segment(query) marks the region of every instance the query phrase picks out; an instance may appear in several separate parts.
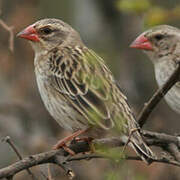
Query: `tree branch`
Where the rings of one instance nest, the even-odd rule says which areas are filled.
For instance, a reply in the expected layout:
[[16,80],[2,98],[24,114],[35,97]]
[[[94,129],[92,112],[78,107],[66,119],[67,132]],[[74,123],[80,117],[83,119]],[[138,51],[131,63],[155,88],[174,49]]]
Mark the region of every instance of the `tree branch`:
[[[111,158],[109,157],[105,157],[100,154],[80,154],[80,156],[73,156],[69,156],[68,152],[64,151],[64,149],[59,149],[61,150],[53,150],[46,152],[34,155],[32,155],[21,160],[7,167],[0,169],[0,178],[5,178],[12,177],[19,172],[26,169],[42,164],[49,163],[53,163],[58,165],[64,169],[66,173],[70,176],[74,176],[74,175],[71,169],[67,166],[69,161],[75,161],[96,158]],[[178,158],[176,158],[180,156],[179,146],[180,142],[179,137],[165,134],[163,133],[159,133],[148,131],[142,131],[143,136],[144,135],[146,143],[151,146],[157,146],[162,148],[162,153],[166,153],[167,155],[167,151],[170,155],[169,156],[157,158],[152,160],[154,162],[164,163],[174,165],[180,167],[180,162]],[[113,137],[111,138],[97,139],[93,141],[93,144],[98,144],[98,145],[112,148],[124,146],[124,143],[122,142],[120,137]],[[90,148],[88,143],[83,141],[79,141],[69,145],[70,150],[71,149],[78,155],[81,153],[90,151]],[[137,157],[126,156],[125,159],[130,160],[141,160],[141,158]],[[173,148],[176,152],[169,152],[168,148],[163,148],[166,147],[172,146],[173,143]]]
[[[23,159],[20,153],[14,144],[11,140],[12,139],[8,136],[7,136],[1,140],[4,141],[9,144],[12,149],[16,154],[21,161]],[[27,169],[27,173],[29,174],[32,179],[33,180],[37,180],[37,179],[31,171],[30,169]]]

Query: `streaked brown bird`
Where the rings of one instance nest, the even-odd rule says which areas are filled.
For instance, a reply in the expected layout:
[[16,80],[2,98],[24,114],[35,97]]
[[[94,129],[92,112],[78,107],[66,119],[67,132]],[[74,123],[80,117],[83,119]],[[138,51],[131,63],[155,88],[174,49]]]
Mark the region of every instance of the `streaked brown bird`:
[[[176,63],[180,61],[180,30],[177,28],[171,26],[165,25],[160,25],[148,30],[140,35],[130,46],[130,47],[134,48],[141,49],[145,52],[153,63],[154,65],[155,75],[157,82],[160,87],[165,83],[172,74],[176,68],[178,63]],[[168,104],[172,109],[178,113],[180,113],[180,82],[178,81],[168,92],[165,96],[165,99]]]
[[[153,154],[149,147],[144,142],[138,129],[139,128],[131,111],[127,103],[126,98],[118,86],[111,72],[107,67],[102,59],[93,51],[87,48],[83,43],[79,35],[72,27],[60,20],[56,19],[43,19],[29,26],[17,35],[20,37],[29,40],[35,52],[35,60],[34,58],[35,71],[38,87],[45,106],[53,118],[64,128],[74,133],[73,135],[64,139],[64,141],[70,140],[76,136],[86,131],[89,133],[92,138],[98,137],[108,131],[114,129],[119,132],[125,142],[130,138],[129,146],[130,144],[139,156],[146,162],[150,162],[153,156]],[[60,147],[63,144],[59,142],[56,148]]]

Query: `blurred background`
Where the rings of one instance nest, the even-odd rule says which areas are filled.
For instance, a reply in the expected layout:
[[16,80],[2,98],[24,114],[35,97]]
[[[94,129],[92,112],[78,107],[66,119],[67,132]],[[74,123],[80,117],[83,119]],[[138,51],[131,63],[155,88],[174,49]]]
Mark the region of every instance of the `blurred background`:
[[[8,25],[14,27],[13,32],[15,34],[20,31],[28,25],[40,19],[49,17],[58,18],[68,23],[80,33],[83,40],[88,47],[96,51],[104,59],[116,78],[127,97],[136,117],[144,103],[150,98],[157,88],[152,65],[148,58],[140,51],[129,48],[130,43],[143,31],[148,28],[158,24],[168,24],[180,27],[180,4],[179,0],[87,0],[19,0],[0,0],[0,18]],[[9,48],[9,33],[0,24],[0,139],[6,136],[10,136],[23,156],[43,152],[48,150],[61,138],[67,135],[67,132],[62,129],[50,116],[46,110],[40,98],[35,79],[33,61],[33,52],[30,45],[25,40],[14,38],[14,53]],[[72,166],[77,175],[77,180],[122,180],[157,180],[161,179],[168,180],[180,180],[180,169],[169,165],[155,163],[148,167],[141,162],[129,161],[116,162],[108,160],[92,160],[88,161],[73,162]],[[180,132],[179,120],[179,116],[169,108],[163,100],[156,108],[150,117],[144,128],[154,131],[174,134]],[[16,161],[17,158],[15,154],[6,143],[0,142],[0,168],[7,166]],[[54,180],[59,179],[66,180],[67,178],[61,169],[56,167],[52,174]],[[45,179],[39,171],[47,172],[47,166],[32,167],[32,171],[41,179]],[[30,179],[26,172],[21,172],[13,179],[17,180]]]

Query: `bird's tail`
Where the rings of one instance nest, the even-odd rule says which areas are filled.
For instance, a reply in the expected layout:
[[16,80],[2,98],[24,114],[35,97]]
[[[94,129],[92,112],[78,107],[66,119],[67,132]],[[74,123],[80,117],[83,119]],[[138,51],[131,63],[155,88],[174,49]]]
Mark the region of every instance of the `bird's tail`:
[[142,160],[148,164],[151,164],[153,159],[155,158],[155,155],[154,154],[144,141],[139,131],[137,130],[131,134],[130,140],[129,144],[141,158]]

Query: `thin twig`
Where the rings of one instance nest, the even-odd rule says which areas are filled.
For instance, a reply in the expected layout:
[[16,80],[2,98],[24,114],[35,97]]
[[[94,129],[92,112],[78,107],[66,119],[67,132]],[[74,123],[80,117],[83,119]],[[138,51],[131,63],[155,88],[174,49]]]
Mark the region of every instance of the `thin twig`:
[[9,144],[12,149],[16,154],[20,160],[22,160],[22,156],[21,155],[18,151],[11,139],[10,136],[7,136],[1,140]]
[[[10,137],[11,136],[7,136],[1,140],[9,144],[12,149],[16,154],[21,161],[23,158],[19,152],[15,145],[12,141]],[[26,169],[28,173],[31,177],[33,180],[37,180],[37,179],[31,171],[30,169]]]
[[72,169],[68,166],[66,162],[67,162],[65,157],[63,156],[55,156],[54,161],[54,162],[58,165],[64,170],[66,174],[69,178],[69,179],[73,179],[75,176],[75,175]]
[[170,143],[168,147],[168,149],[173,156],[174,156],[175,160],[178,160],[176,161],[180,162],[180,155],[178,147],[173,143]]
[[142,135],[147,138],[153,140],[156,145],[159,144],[161,146],[165,144],[169,144],[173,143],[174,144],[180,149],[180,138],[177,136],[167,134],[163,133],[159,133],[145,130],[141,130]]
[[40,172],[42,177],[46,179],[44,180],[52,180],[50,179],[41,171],[42,172]]
[[176,82],[179,81],[180,68],[179,64],[178,64],[174,72],[163,86],[157,90],[150,100],[146,103],[145,103],[143,108],[141,112],[139,114],[138,119],[137,117],[140,126],[142,129],[142,127],[146,122],[150,114],[156,106],[165,95]]
[[12,53],[14,50],[14,37],[13,28],[15,27],[11,26],[8,26],[1,18],[0,20],[0,24],[3,28],[9,32],[9,48]]

